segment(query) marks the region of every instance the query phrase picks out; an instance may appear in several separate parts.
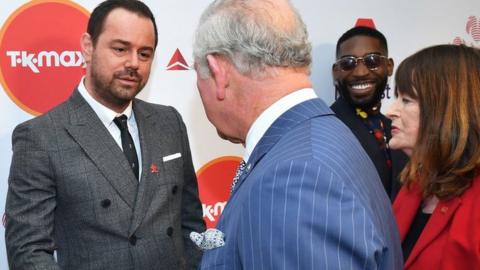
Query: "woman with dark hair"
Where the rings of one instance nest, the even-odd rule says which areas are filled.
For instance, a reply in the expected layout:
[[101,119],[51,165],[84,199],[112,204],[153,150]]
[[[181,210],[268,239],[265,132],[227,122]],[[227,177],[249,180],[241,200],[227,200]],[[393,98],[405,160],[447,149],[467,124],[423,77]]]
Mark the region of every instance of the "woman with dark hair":
[[470,47],[451,45],[440,45],[421,50],[403,61],[398,68],[395,78],[396,83],[395,92],[397,98],[387,115],[392,121],[392,138],[389,143],[391,149],[402,149],[411,159],[402,172],[401,179],[404,185],[394,203],[393,207],[399,227],[405,259],[405,269],[435,270],[440,269],[480,269],[480,71],[480,54],[478,50]]

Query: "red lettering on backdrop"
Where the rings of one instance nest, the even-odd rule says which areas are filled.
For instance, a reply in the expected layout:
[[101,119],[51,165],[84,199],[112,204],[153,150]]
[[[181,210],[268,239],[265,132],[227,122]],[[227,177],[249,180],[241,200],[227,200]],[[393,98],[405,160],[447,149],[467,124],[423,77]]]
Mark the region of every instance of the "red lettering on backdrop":
[[80,38],[82,33],[86,31],[89,13],[86,9],[70,1],[55,0],[31,1],[22,6],[10,15],[0,31],[0,82],[10,98],[20,107],[27,112],[36,115],[46,112],[68,98],[84,73],[83,68],[83,59],[80,48]]
[[199,194],[203,210],[203,217],[206,223],[208,229],[215,227],[228,200],[230,195],[230,189],[233,177],[241,159],[240,157],[232,156],[225,156],[213,160],[204,165],[197,173],[197,177],[199,186]]

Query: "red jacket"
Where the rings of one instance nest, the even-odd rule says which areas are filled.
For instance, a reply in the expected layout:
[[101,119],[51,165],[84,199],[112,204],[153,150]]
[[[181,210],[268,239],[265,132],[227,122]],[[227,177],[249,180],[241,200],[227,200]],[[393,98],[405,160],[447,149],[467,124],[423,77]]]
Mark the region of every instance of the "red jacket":
[[[460,196],[447,201],[440,201],[434,211],[411,252],[409,257],[405,264],[405,269],[412,270],[480,270],[480,175],[477,175],[473,181],[473,185]],[[409,190],[403,186],[394,202],[393,207],[399,229],[402,242],[405,238],[418,208],[421,206],[422,198],[420,189],[416,186]]]

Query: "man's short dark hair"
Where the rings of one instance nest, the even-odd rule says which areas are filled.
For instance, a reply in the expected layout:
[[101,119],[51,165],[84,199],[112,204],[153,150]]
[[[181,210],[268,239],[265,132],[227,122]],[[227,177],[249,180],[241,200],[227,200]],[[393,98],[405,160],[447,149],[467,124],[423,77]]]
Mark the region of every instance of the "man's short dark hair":
[[87,31],[90,36],[92,40],[93,45],[95,46],[99,36],[102,33],[106,18],[111,11],[118,8],[121,8],[136,14],[142,17],[149,18],[152,22],[154,27],[155,37],[155,47],[157,46],[158,40],[158,35],[157,28],[154,16],[149,7],[142,2],[137,0],[108,0],[99,4],[93,11],[90,17],[88,22]]
[[337,42],[336,49],[336,55],[337,59],[339,57],[340,47],[342,43],[351,38],[357,36],[366,36],[374,38],[380,41],[381,46],[384,48],[386,53],[388,53],[388,50],[387,41],[384,35],[379,31],[373,28],[369,27],[361,26],[357,26],[359,27],[354,27],[349,30],[342,35]]

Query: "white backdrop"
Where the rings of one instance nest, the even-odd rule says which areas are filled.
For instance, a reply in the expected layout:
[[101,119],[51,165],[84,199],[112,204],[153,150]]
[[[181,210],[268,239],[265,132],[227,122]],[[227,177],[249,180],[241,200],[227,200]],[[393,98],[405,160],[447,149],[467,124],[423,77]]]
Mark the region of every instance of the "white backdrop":
[[[338,0],[291,0],[302,16],[308,28],[313,48],[314,59],[311,77],[317,92],[327,103],[333,102],[334,94],[330,70],[334,59],[335,44],[340,35],[355,24],[357,18],[373,18],[377,28],[387,36],[390,54],[397,64],[408,55],[426,46],[443,43],[451,43],[458,37],[470,45],[480,47],[480,2],[476,0],[429,0],[411,1],[375,0],[354,1]],[[146,88],[139,94],[140,98],[151,102],[172,105],[180,111],[187,125],[195,168],[197,170],[211,160],[221,156],[231,155],[242,156],[244,150],[239,146],[224,142],[217,137],[215,130],[206,119],[195,85],[195,74],[193,70],[175,71],[167,70],[167,66],[176,49],[180,50],[188,65],[192,66],[192,38],[195,27],[202,10],[212,1],[209,0],[150,0],[145,2],[150,6],[156,17],[159,33],[159,40],[152,74]],[[33,117],[15,104],[0,85],[0,167],[0,212],[3,213],[7,189],[7,182],[11,157],[11,133],[16,125]],[[12,0],[4,0],[0,12],[0,27],[4,24],[9,16],[28,1]],[[0,225],[0,269],[8,269],[3,235],[5,229]],[[91,11],[99,1],[95,0],[77,0],[76,3]],[[476,16],[475,35],[471,24],[468,32],[467,22],[471,16]],[[386,100],[386,105],[382,108],[388,107],[390,100]]]

